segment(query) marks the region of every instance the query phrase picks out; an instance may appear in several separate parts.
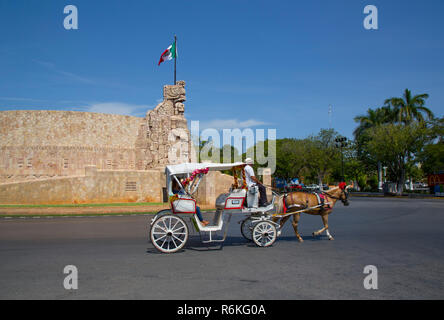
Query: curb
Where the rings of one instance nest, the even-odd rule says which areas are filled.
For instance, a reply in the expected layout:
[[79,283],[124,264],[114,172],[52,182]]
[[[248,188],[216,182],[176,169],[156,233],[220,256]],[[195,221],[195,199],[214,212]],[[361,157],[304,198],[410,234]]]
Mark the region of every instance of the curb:
[[410,194],[399,196],[400,195],[396,195],[390,196],[392,195],[376,194],[355,194],[351,193],[352,198],[353,197],[367,197],[372,198],[370,197],[377,198],[389,198],[408,199],[425,199],[440,200],[444,200],[444,197],[440,197],[429,195],[431,196],[423,195],[410,195]]

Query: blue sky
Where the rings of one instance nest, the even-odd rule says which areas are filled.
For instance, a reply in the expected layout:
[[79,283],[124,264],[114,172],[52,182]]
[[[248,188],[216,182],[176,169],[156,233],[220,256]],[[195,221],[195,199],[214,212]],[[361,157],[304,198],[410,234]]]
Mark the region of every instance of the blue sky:
[[[98,1],[42,1],[0,0],[0,110],[27,109],[75,110],[116,113],[140,116],[158,103],[162,96],[162,86],[173,82],[173,62],[157,65],[160,55],[172,41],[175,33],[178,37],[178,79],[187,81],[186,117],[190,120],[200,120],[203,126],[228,127],[277,128],[277,138],[290,137],[300,138],[329,127],[328,105],[333,107],[332,126],[342,134],[351,137],[356,125],[352,119],[372,107],[380,107],[386,98],[401,95],[406,87],[417,93],[429,93],[428,107],[441,117],[444,110],[444,4],[443,0],[409,1],[394,0],[376,1],[343,0],[331,1],[243,1]],[[378,7],[379,29],[368,31],[363,28],[363,9],[368,3]],[[79,30],[63,29],[64,5],[74,4],[78,8]]]

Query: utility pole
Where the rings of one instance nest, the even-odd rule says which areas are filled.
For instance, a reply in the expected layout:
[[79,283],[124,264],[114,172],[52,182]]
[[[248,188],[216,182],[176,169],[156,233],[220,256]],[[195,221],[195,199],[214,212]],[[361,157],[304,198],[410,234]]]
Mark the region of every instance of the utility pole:
[[329,112],[328,110],[329,116],[329,128],[332,129],[332,107],[333,106],[329,105]]

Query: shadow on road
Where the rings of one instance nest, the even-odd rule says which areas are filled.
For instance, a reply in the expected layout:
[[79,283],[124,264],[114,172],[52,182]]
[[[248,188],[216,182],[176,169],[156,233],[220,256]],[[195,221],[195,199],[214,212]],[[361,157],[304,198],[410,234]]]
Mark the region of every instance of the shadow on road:
[[[187,244],[184,249],[177,252],[184,252],[188,250],[193,251],[203,252],[216,251],[223,250],[223,247],[230,247],[243,246],[253,248],[259,248],[251,241],[249,241],[242,237],[229,237],[222,243],[202,243],[199,236],[194,236],[189,239]],[[304,242],[307,241],[317,242],[318,241],[324,241],[328,240],[327,236],[302,236]],[[299,242],[295,236],[284,236],[279,238],[275,241],[280,241],[293,242],[297,243]],[[158,251],[150,244],[152,246],[147,249],[146,253],[153,254],[163,254]]]

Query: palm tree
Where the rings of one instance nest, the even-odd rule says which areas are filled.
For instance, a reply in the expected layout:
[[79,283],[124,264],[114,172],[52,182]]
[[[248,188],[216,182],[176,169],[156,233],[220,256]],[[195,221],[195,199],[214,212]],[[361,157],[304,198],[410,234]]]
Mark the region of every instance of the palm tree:
[[354,118],[355,122],[359,122],[359,126],[355,129],[354,134],[357,139],[363,134],[365,130],[382,124],[387,123],[393,122],[395,115],[394,110],[388,105],[387,105],[380,108],[374,109],[369,108],[366,115],[361,115]]
[[[386,100],[385,104],[394,107],[396,115],[396,119],[399,123],[403,123],[405,125],[410,125],[415,119],[419,122],[424,122],[425,118],[424,119],[423,112],[429,121],[435,118],[434,117],[433,112],[425,106],[425,100],[429,98],[429,94],[421,94],[413,96],[410,90],[406,89],[405,90],[402,98],[394,97]],[[410,176],[410,188],[412,188],[412,180]],[[408,160],[410,160],[411,156],[409,153]]]
[[425,100],[430,96],[427,94],[421,94],[412,96],[411,90],[405,89],[403,97],[393,97],[385,101],[385,104],[389,106],[393,106],[396,114],[396,120],[401,123],[410,124],[414,120],[421,122],[425,121],[423,114],[424,112],[426,116],[429,120],[434,118],[432,111],[425,106]]

